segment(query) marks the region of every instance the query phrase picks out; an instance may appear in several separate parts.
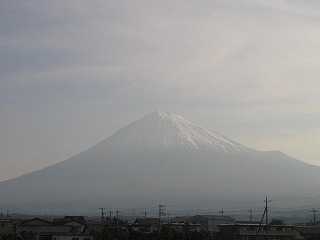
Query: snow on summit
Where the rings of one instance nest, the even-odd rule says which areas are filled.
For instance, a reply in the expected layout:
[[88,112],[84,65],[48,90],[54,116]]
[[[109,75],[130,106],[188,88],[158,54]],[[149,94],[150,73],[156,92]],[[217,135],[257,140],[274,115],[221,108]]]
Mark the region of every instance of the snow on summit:
[[161,111],[157,111],[143,117],[139,120],[130,124],[123,128],[107,139],[109,144],[114,148],[120,149],[124,147],[129,148],[135,147],[158,148],[181,148],[219,151],[229,153],[237,153],[250,152],[255,151],[236,142],[231,140],[224,136],[194,124],[180,116],[176,114]]

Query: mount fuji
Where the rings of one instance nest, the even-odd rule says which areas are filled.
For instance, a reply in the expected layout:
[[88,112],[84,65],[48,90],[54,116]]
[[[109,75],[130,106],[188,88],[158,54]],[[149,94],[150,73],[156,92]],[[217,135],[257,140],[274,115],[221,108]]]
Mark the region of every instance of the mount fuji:
[[129,208],[155,206],[159,204],[194,206],[207,205],[221,207],[239,202],[246,202],[250,204],[255,200],[261,202],[267,195],[277,198],[284,198],[294,195],[301,195],[319,190],[320,183],[320,167],[314,166],[292,158],[278,151],[258,151],[240,144],[222,135],[204,128],[192,123],[178,115],[166,112],[156,111],[130,124],[91,148],[73,157],[38,171],[5,181],[0,183],[0,209],[14,211],[35,212],[87,212],[102,206],[117,208]]

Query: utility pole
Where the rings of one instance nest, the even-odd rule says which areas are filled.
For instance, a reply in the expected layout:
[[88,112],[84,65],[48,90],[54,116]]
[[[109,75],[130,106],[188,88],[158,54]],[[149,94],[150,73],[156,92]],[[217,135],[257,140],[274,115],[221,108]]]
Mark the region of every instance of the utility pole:
[[264,201],[266,204],[265,208],[266,220],[266,240],[269,240],[269,236],[268,223],[268,202],[271,202],[271,200],[268,200],[267,196],[265,201]]
[[224,216],[224,212],[223,209],[220,211],[218,212],[221,213],[221,216]]
[[257,240],[258,238],[262,223],[266,212],[266,209],[265,209],[262,217],[260,222],[256,236],[255,240],[256,239]]
[[120,211],[118,209],[116,212],[116,224],[118,227],[118,215]]
[[147,212],[145,211],[141,213],[145,214],[144,215],[145,219],[147,218]]
[[309,212],[313,212],[314,218],[313,223],[314,221],[314,225],[316,225],[316,212],[319,212],[313,208],[313,210]]
[[161,216],[165,215],[164,212],[166,205],[159,205],[159,239],[161,240]]
[[251,207],[249,211],[248,209],[249,215],[249,221],[251,222],[253,218],[252,211]]
[[98,209],[102,210],[101,211],[101,224],[103,224],[104,220],[104,212],[105,208],[102,207]]
[[112,219],[111,219],[113,211],[110,210],[109,212],[110,216],[109,214],[110,222],[110,227],[112,224]]

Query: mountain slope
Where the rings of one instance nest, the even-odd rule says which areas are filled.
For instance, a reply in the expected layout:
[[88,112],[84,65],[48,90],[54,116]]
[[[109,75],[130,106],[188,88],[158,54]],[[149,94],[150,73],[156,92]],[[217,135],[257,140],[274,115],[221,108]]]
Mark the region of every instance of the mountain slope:
[[274,196],[286,196],[300,194],[310,191],[314,191],[319,188],[320,169],[289,157],[279,152],[264,152],[251,149],[233,141],[217,133],[207,130],[188,121],[177,115],[158,111],[148,115],[137,121],[125,127],[95,146],[71,158],[39,171],[0,183],[0,206],[18,211],[45,211],[50,208],[56,211],[89,211],[100,206],[116,207],[118,208],[155,206],[160,203],[173,204],[192,204],[196,205],[208,203],[219,206],[229,202],[246,201],[250,199],[264,199],[265,195]]
[[154,149],[161,148],[171,148],[178,149],[176,148],[208,150],[218,151],[228,153],[241,153],[250,151],[255,152],[255,151],[231,140],[226,137],[219,134],[203,128],[190,122],[178,115],[160,111],[156,111],[133,123],[122,129],[108,139],[108,143],[113,149],[128,148],[126,149],[135,148],[150,148]]

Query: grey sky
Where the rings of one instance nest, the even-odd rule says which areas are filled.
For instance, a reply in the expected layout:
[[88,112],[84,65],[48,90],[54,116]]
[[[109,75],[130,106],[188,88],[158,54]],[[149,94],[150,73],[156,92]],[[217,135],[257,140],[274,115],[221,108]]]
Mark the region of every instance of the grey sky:
[[320,1],[273,0],[263,1],[116,1],[17,1],[5,0],[0,2],[0,111],[0,181],[39,169],[70,157],[101,141],[125,125],[157,109],[176,113],[197,124],[225,135],[247,146],[261,150],[280,150],[291,156],[310,163],[320,165],[320,93]]

